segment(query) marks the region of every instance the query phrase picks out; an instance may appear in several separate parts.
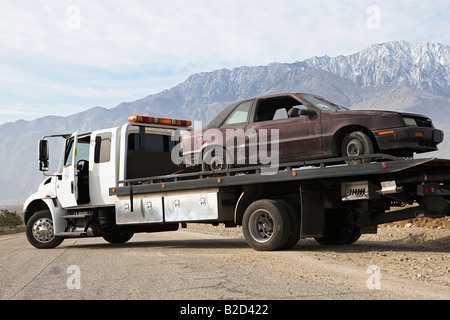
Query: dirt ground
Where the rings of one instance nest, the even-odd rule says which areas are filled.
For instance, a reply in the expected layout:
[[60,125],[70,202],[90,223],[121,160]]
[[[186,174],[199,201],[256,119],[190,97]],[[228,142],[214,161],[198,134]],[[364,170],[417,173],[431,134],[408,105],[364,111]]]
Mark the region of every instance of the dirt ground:
[[[380,225],[377,234],[364,234],[355,244],[340,246],[322,246],[312,239],[303,239],[290,251],[299,251],[319,259],[335,261],[352,266],[366,267],[374,264],[380,268],[382,275],[390,275],[423,283],[443,285],[450,288],[450,217],[438,218],[440,219],[421,218]],[[209,234],[215,234],[229,238],[238,238],[243,239],[242,228],[226,228],[222,225],[214,226],[207,224],[187,224],[187,231]],[[0,238],[17,236],[12,230],[7,232],[0,232]],[[15,230],[24,235],[24,227]]]
[[[365,267],[372,265],[378,266],[383,274],[426,283],[448,286],[450,291],[450,217],[436,219],[422,218],[380,225],[377,234],[364,234],[355,244],[342,246],[322,246],[312,239],[303,239],[291,250],[303,252],[321,259],[325,259],[356,266]],[[194,224],[188,224],[186,230],[210,234],[215,234],[232,238],[243,238],[242,228],[226,228],[221,225],[215,227],[210,225]]]

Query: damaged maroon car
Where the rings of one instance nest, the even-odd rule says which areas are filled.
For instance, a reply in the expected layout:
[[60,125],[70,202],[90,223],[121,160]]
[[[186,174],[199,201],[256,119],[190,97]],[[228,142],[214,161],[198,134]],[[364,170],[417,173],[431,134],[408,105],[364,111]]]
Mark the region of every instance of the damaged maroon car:
[[[411,157],[416,153],[423,153],[437,150],[437,145],[443,141],[444,135],[442,131],[434,128],[432,121],[426,116],[409,113],[386,111],[354,111],[337,105],[317,95],[304,93],[287,93],[248,99],[234,103],[227,107],[208,125],[200,130],[191,131],[187,136],[182,137],[182,154],[186,165],[201,165],[204,171],[216,171],[230,168],[237,165],[267,164],[261,155],[276,155],[280,163],[340,157],[351,157],[381,153],[404,157]],[[371,161],[370,157],[363,161]]]

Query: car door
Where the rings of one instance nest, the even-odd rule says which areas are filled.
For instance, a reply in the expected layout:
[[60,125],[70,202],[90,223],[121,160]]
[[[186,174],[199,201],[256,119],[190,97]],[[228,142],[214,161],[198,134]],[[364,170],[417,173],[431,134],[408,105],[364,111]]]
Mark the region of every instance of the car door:
[[[265,134],[267,135],[267,148],[268,152],[276,152],[278,149],[279,162],[287,162],[310,158],[322,154],[322,132],[320,120],[320,113],[314,109],[314,115],[301,115],[294,117],[289,117],[288,113],[290,109],[295,108],[302,110],[313,110],[312,108],[304,105],[290,97],[281,100],[277,104],[273,103],[270,104],[271,112],[263,112],[256,110],[253,120],[245,129],[249,132],[253,132],[258,135],[260,143],[263,139]],[[259,156],[264,155],[264,146],[259,145]]]

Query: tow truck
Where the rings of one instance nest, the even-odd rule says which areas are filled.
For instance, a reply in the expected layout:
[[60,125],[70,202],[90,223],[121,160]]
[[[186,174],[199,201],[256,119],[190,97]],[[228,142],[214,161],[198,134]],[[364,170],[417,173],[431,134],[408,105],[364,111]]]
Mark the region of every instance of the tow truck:
[[[377,154],[280,164],[276,171],[269,175],[265,174],[265,166],[258,165],[218,171],[180,172],[180,165],[172,161],[173,150],[178,146],[180,131],[191,130],[191,121],[139,116],[131,116],[123,126],[99,130],[81,134],[77,132],[43,137],[39,142],[39,168],[47,177],[24,203],[24,216],[28,241],[36,248],[55,248],[66,238],[102,237],[109,243],[126,243],[135,233],[148,232],[175,231],[189,223],[223,224],[227,227],[242,226],[243,234],[249,246],[256,250],[267,251],[289,249],[296,245],[300,239],[313,238],[323,245],[341,245],[355,243],[363,233],[376,233],[378,224],[419,217],[439,217],[450,215],[450,160],[431,158],[401,158],[384,154]],[[49,139],[65,139],[58,171],[49,175]],[[347,164],[349,159],[357,165]]]

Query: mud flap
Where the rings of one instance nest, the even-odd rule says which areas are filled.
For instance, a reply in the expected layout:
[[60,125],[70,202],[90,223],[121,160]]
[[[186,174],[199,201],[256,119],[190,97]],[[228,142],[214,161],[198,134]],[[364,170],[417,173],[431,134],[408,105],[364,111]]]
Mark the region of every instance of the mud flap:
[[305,184],[300,187],[301,217],[301,224],[300,236],[302,239],[307,238],[319,238],[323,237],[324,232],[325,214],[325,209],[323,192],[315,190],[313,184]]

